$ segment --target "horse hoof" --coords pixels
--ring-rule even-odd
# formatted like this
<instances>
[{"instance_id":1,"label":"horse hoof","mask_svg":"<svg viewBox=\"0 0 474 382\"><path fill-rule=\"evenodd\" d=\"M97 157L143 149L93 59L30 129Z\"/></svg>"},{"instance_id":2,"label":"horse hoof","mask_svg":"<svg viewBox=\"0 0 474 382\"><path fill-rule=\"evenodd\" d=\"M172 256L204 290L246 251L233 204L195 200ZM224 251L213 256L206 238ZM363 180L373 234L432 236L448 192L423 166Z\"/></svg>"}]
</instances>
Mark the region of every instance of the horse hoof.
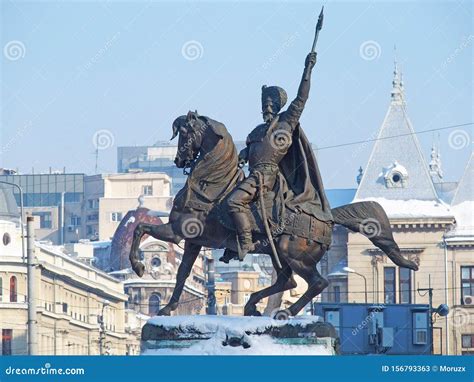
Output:
<instances>
[{"instance_id":1,"label":"horse hoof","mask_svg":"<svg viewBox=\"0 0 474 382\"><path fill-rule=\"evenodd\" d=\"M244 308L244 316L262 316L262 314L257 310L256 306L250 306L252 307Z\"/></svg>"},{"instance_id":2,"label":"horse hoof","mask_svg":"<svg viewBox=\"0 0 474 382\"><path fill-rule=\"evenodd\" d=\"M138 276L141 277L142 277L145 271L145 267L143 263L139 262L133 268L133 269Z\"/></svg>"},{"instance_id":3,"label":"horse hoof","mask_svg":"<svg viewBox=\"0 0 474 382\"><path fill-rule=\"evenodd\" d=\"M170 316L170 310L165 308L158 310L157 316Z\"/></svg>"}]
</instances>

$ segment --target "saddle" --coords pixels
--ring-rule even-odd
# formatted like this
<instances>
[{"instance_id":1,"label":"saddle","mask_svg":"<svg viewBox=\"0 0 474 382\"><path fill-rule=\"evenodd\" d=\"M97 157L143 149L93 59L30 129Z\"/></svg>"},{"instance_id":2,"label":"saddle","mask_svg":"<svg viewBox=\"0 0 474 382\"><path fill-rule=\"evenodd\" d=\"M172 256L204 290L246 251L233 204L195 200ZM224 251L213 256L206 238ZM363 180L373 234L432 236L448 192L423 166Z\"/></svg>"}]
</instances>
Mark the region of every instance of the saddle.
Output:
<instances>
[{"instance_id":1,"label":"saddle","mask_svg":"<svg viewBox=\"0 0 474 382\"><path fill-rule=\"evenodd\" d=\"M315 241L329 246L332 238L332 223L323 222L297 208L292 208L288 207L287 202L293 199L293 193L288 187L283 176L280 173L274 188L265 192L262 198L258 195L249 205L250 211L249 215L253 233L258 234L265 235L265 228L262 213L262 207L261 198L263 201L263 205L271 233L274 238L282 234L287 234ZM227 195L216 208L219 220L226 228L233 231L235 230L232 219L226 206Z\"/></svg>"}]
</instances>

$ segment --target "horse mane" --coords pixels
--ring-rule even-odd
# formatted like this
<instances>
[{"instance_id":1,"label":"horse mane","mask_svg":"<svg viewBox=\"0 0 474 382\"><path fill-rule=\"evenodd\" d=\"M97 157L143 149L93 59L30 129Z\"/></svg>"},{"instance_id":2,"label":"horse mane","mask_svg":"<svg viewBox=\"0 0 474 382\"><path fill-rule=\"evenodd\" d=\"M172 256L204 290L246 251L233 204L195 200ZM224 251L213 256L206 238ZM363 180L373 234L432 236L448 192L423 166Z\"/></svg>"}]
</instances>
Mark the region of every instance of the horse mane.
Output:
<instances>
[{"instance_id":1,"label":"horse mane","mask_svg":"<svg viewBox=\"0 0 474 382\"><path fill-rule=\"evenodd\" d=\"M209 142L213 138L208 136L208 134L213 134L218 138L214 147L209 151L205 152L201 151L199 156L195 163L187 181L188 185L191 189L205 197L207 200L212 201L220 197L227 190L230 183L238 177L238 173L242 171L238 167L238 154L232 137L227 130L224 124L206 117L200 116L199 119L208 126L204 133L203 140Z\"/></svg>"}]
</instances>

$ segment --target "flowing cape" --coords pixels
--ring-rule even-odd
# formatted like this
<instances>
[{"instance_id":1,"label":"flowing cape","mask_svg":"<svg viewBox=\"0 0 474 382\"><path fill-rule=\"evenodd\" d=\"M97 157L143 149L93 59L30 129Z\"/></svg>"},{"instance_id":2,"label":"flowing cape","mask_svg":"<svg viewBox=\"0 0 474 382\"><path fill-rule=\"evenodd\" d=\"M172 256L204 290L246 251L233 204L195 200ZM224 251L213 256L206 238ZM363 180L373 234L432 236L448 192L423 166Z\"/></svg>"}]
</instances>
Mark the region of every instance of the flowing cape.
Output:
<instances>
[{"instance_id":1,"label":"flowing cape","mask_svg":"<svg viewBox=\"0 0 474 382\"><path fill-rule=\"evenodd\" d=\"M287 183L289 188L292 192L286 201L286 205L292 210L301 210L321 221L333 221L331 210L325 192L320 172L311 145L304 133L299 124L293 132L292 143L286 155L279 164L280 170Z\"/></svg>"}]
</instances>

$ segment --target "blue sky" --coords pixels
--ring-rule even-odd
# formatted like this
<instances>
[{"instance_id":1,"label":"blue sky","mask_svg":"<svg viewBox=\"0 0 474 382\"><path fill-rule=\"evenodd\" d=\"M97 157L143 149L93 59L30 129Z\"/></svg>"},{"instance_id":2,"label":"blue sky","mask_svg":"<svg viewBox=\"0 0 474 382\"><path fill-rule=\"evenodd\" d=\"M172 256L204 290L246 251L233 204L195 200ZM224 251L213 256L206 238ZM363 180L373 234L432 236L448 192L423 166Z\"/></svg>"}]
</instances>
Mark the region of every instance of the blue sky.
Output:
<instances>
[{"instance_id":1,"label":"blue sky","mask_svg":"<svg viewBox=\"0 0 474 382\"><path fill-rule=\"evenodd\" d=\"M4 0L2 4L1 29L1 81L2 97L0 166L38 172L66 167L67 171L93 173L95 164L93 137L98 131L108 130L111 134L107 149L99 151L99 172L116 171L116 147L126 145L146 145L169 138L173 119L191 109L225 123L235 140L242 140L260 120L260 89L263 84L282 86L294 98L306 55L310 49L321 2L179 2L135 1L29 2ZM385 115L390 97L395 43L405 85L408 111L416 131L472 122L472 94L473 54L472 3L468 1L422 2L385 2L325 2L325 20L318 44L318 62L314 71L311 95L302 118L302 125L311 141L320 147L373 138ZM354 187L358 167L366 165L372 143L320 151L318 159L327 187ZM458 180L471 151L472 127L463 127L459 134L470 142L457 147L450 143L450 130L418 135L427 159L433 139L439 140L446 180Z\"/></svg>"}]
</instances>

